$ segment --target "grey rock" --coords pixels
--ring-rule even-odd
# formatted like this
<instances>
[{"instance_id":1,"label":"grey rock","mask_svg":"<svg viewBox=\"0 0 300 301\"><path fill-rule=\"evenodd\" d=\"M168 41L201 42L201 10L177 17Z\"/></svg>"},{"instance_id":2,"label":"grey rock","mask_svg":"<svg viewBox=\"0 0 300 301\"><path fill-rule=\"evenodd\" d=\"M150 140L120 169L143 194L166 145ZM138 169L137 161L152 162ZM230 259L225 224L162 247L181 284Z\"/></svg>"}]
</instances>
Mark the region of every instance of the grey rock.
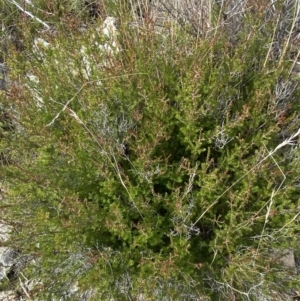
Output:
<instances>
[{"instance_id":1,"label":"grey rock","mask_svg":"<svg viewBox=\"0 0 300 301\"><path fill-rule=\"evenodd\" d=\"M284 249L282 253L280 259L281 263L286 267L290 269L295 269L295 262L294 255L294 251L290 249Z\"/></svg>"},{"instance_id":2,"label":"grey rock","mask_svg":"<svg viewBox=\"0 0 300 301\"><path fill-rule=\"evenodd\" d=\"M11 291L6 291L0 292L0 300L3 301L13 301L18 300L15 298L17 298L16 294L13 291L9 290Z\"/></svg>"},{"instance_id":3,"label":"grey rock","mask_svg":"<svg viewBox=\"0 0 300 301\"><path fill-rule=\"evenodd\" d=\"M279 262L282 266L284 268L288 270L294 274L294 276L297 272L295 258L293 249L285 249L279 250L281 249L274 249L271 254L272 258Z\"/></svg>"},{"instance_id":4,"label":"grey rock","mask_svg":"<svg viewBox=\"0 0 300 301\"><path fill-rule=\"evenodd\" d=\"M1 266L0 267L0 282L1 284L1 280L7 278L6 273L7 275L7 269L5 267Z\"/></svg>"}]
</instances>

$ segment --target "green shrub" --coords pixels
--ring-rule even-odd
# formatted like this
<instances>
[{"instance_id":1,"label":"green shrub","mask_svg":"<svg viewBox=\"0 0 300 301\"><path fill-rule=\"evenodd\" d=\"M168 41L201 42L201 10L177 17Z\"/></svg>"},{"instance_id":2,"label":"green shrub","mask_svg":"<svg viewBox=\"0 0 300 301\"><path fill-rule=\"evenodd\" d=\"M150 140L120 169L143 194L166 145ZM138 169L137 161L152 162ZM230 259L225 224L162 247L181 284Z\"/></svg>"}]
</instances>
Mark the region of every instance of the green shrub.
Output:
<instances>
[{"instance_id":1,"label":"green shrub","mask_svg":"<svg viewBox=\"0 0 300 301\"><path fill-rule=\"evenodd\" d=\"M297 288L296 280L272 259L272 249L295 248L298 234L298 174L299 166L297 140L283 142L298 131L298 85L289 73L291 66L288 56L291 46L288 41L281 42L286 49L280 58L274 59L271 46L277 18L264 19L257 7L258 14L246 11L242 27L233 42L227 28L221 28L204 39L190 34L186 27L170 28L157 32L155 27L146 23L133 29L125 18L120 24L118 42L121 52L107 54L95 46L95 41L104 44L108 39L95 32L96 22L83 34L75 29L71 37L68 31L59 31L54 35L42 36L52 46L36 51L33 45L35 36L28 39L22 65L14 61L21 54L12 54L8 62L16 75L23 73L19 88L12 91L10 97L15 101L10 109L17 112L17 129L1 137L1 147L9 153L11 163L1 168L10 191L8 198L13 207L12 212L5 212L7 218L19 224L11 242L23 253L33 255L37 263L25 267L26 277L38 277L42 283L32 293L46 300L61 296L77 281L80 290L70 300L84 292L91 294L95 300L130 300L143 298L147 300L259 300L259 294L271 295L276 291L281 294L288 285ZM81 49L85 49L91 68L87 77L84 73L85 63Z\"/></svg>"}]
</instances>

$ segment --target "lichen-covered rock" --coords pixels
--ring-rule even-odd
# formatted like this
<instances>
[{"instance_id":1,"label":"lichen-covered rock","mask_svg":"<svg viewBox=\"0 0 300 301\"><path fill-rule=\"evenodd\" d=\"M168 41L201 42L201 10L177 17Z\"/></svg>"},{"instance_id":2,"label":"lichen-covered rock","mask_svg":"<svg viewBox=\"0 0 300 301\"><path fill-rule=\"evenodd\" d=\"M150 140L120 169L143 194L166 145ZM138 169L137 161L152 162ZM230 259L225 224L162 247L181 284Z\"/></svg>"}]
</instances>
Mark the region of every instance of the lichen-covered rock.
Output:
<instances>
[{"instance_id":1,"label":"lichen-covered rock","mask_svg":"<svg viewBox=\"0 0 300 301\"><path fill-rule=\"evenodd\" d=\"M16 256L16 254L15 250L9 247L0 247L0 281L5 278L7 273L11 267L14 263L14 260ZM0 242L6 242L9 238L9 234L11 231L11 227L6 224L2 221L0 221Z\"/></svg>"},{"instance_id":2,"label":"lichen-covered rock","mask_svg":"<svg viewBox=\"0 0 300 301\"><path fill-rule=\"evenodd\" d=\"M9 234L11 231L11 227L7 225L7 224L0 220L0 242L4 242L8 240L9 238Z\"/></svg>"},{"instance_id":3,"label":"lichen-covered rock","mask_svg":"<svg viewBox=\"0 0 300 301\"><path fill-rule=\"evenodd\" d=\"M15 294L12 290L8 290L6 287L9 282L9 278L8 276L15 262L15 261L17 254L16 250L13 249L9 247L0 247L0 300L3 301L8 301L17 300ZM5 242L9 239L9 235L11 231L11 227L7 225L4 221L0 221L0 242Z\"/></svg>"},{"instance_id":4,"label":"lichen-covered rock","mask_svg":"<svg viewBox=\"0 0 300 301\"><path fill-rule=\"evenodd\" d=\"M14 263L16 256L17 252L13 249L8 247L0 247L0 265L2 265L4 267L11 267Z\"/></svg>"},{"instance_id":5,"label":"lichen-covered rock","mask_svg":"<svg viewBox=\"0 0 300 301\"><path fill-rule=\"evenodd\" d=\"M7 90L8 82L8 76L7 67L5 63L0 63L0 90Z\"/></svg>"}]
</instances>

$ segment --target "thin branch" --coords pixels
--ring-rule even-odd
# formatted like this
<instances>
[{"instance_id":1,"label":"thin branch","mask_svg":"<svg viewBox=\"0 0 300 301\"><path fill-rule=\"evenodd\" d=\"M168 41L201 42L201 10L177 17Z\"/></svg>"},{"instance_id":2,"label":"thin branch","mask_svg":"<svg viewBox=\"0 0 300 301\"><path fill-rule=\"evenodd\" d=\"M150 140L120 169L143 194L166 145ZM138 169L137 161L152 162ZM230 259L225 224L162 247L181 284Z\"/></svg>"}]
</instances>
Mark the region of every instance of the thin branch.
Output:
<instances>
[{"instance_id":1,"label":"thin branch","mask_svg":"<svg viewBox=\"0 0 300 301\"><path fill-rule=\"evenodd\" d=\"M27 290L20 277L17 279L19 279L20 285L24 293L28 299L28 300L32 300ZM24 276L22 272L20 272L21 276L23 276L23 277L28 283L28 279Z\"/></svg>"},{"instance_id":2,"label":"thin branch","mask_svg":"<svg viewBox=\"0 0 300 301\"><path fill-rule=\"evenodd\" d=\"M270 56L271 52L273 48L274 40L275 42L276 30L277 30L280 18L279 16L277 19L276 27L275 25L273 33L272 42L270 44L267 55L266 56L265 61L263 65L263 68L265 68L268 60Z\"/></svg>"},{"instance_id":3,"label":"thin branch","mask_svg":"<svg viewBox=\"0 0 300 301\"><path fill-rule=\"evenodd\" d=\"M95 136L92 132L87 126L78 116L75 111L68 107L69 105L74 99L84 88L88 83L96 82L98 81L91 81L93 82L88 82L83 85L82 86L75 94L72 98L67 101L65 105L51 98L52 101L59 104L63 106L63 109L56 114L56 115L50 123L45 126L48 126L53 125L55 121L60 115L63 112L67 109L71 117L72 117L80 124L81 124L93 139L102 151L103 151L104 155L110 159L108 154ZM112 151L110 151L110 155L111 155L114 161L114 163L112 163L114 169L122 185L126 191L128 195L130 200L140 215L142 219L144 219L142 214L135 202L124 182L121 175L116 159ZM128 75L132 75L134 74L130 74ZM118 76L116 77L120 77L122 76Z\"/></svg>"},{"instance_id":4,"label":"thin branch","mask_svg":"<svg viewBox=\"0 0 300 301\"><path fill-rule=\"evenodd\" d=\"M193 225L196 225L202 218L212 207L216 205L221 198L238 183L250 173L257 167L265 161L280 149L285 146L290 145L295 145L295 143L294 139L298 136L300 135L300 129L299 127L298 131L288 138L281 143L272 151L264 158L252 167L251 169L238 179L231 185L219 196L218 196L212 204L206 208L199 218L196 221Z\"/></svg>"},{"instance_id":5,"label":"thin branch","mask_svg":"<svg viewBox=\"0 0 300 301\"><path fill-rule=\"evenodd\" d=\"M53 125L54 123L59 117L68 107L70 103L74 100L76 96L78 96L83 89L89 84L98 83L103 81L104 80L118 78L126 76L137 75L146 75L146 73L132 73L134 74L129 74L112 77L105 78L97 80L89 81L83 84L80 88L75 94L75 95L66 102L64 106L61 102L55 101L55 100L51 98L52 101L61 105L63 105L63 107L56 115L49 124L46 125L47 127Z\"/></svg>"},{"instance_id":6,"label":"thin branch","mask_svg":"<svg viewBox=\"0 0 300 301\"><path fill-rule=\"evenodd\" d=\"M31 13L27 11L23 8L14 0L8 0L13 4L20 10L24 13L38 22L43 25L46 29L50 29L50 26L43 21L37 17L35 16Z\"/></svg>"},{"instance_id":7,"label":"thin branch","mask_svg":"<svg viewBox=\"0 0 300 301\"><path fill-rule=\"evenodd\" d=\"M300 6L298 2L299 1L295 1L296 8L295 9L295 13L293 19L293 20L289 33L288 38L285 44L279 61L278 66L278 67L281 66L282 63L285 55L287 51L288 47L290 44L290 42L293 32L295 32L295 26L298 19L298 18L300 11Z\"/></svg>"},{"instance_id":8,"label":"thin branch","mask_svg":"<svg viewBox=\"0 0 300 301\"><path fill-rule=\"evenodd\" d=\"M268 203L270 204L267 207L267 213L266 213L264 225L261 233L261 237L265 236L264 235L265 230L266 226L269 221L269 218L271 210L273 203L273 199L274 197L278 192L281 188L286 179L286 177L282 170L278 164L277 162L271 154L271 157L277 166L283 176L283 180L282 181L277 189L272 191L272 194ZM259 249L261 240L260 240L257 247L257 251Z\"/></svg>"},{"instance_id":9,"label":"thin branch","mask_svg":"<svg viewBox=\"0 0 300 301\"><path fill-rule=\"evenodd\" d=\"M114 155L112 151L110 153L114 161L113 167L122 185L126 191L132 203L140 215L142 219L144 219L142 214L131 195L126 186L123 180L119 169L118 164ZM68 108L68 109L71 113L70 115L75 118L75 119L78 123L83 125L84 129L90 134L93 139L97 144L100 148L100 149L104 151L104 155L110 159L107 153L104 149L103 147L98 140L91 131L86 125L78 116L72 109Z\"/></svg>"}]
</instances>

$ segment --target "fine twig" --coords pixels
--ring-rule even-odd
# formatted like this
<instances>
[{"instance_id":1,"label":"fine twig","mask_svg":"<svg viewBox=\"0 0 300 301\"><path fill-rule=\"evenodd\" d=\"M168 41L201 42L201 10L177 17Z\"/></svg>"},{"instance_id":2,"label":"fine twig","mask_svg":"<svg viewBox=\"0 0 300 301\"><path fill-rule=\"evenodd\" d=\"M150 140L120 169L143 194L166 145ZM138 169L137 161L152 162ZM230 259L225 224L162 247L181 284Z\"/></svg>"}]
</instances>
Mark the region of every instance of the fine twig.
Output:
<instances>
[{"instance_id":1,"label":"fine twig","mask_svg":"<svg viewBox=\"0 0 300 301\"><path fill-rule=\"evenodd\" d=\"M22 7L14 0L10 0L12 4L14 4L17 8L30 17L41 24L47 29L50 29L50 26L40 19Z\"/></svg>"},{"instance_id":2,"label":"fine twig","mask_svg":"<svg viewBox=\"0 0 300 301\"><path fill-rule=\"evenodd\" d=\"M53 125L55 121L59 117L61 113L67 110L69 112L70 116L74 118L78 123L82 125L103 152L103 153L107 158L111 154L114 161L115 162L111 162L111 160L109 160L112 164L115 171L121 183L129 197L130 200L143 220L143 216L141 212L135 202L122 178L117 162L114 155L113 154L111 150L109 154L108 154L100 143L99 141L92 132L87 126L78 116L75 111L74 111L70 108L69 107L70 104L80 92L84 89L87 84L90 84L98 81L91 81L93 82L88 82L81 86L81 87L75 94L72 98L71 98L64 104L55 100L51 98L52 101L59 104L63 106L63 107L56 115L49 124L45 125L48 126ZM127 76L130 75L134 75L132 74L128 74ZM119 77L123 77L121 76L116 76Z\"/></svg>"},{"instance_id":3,"label":"fine twig","mask_svg":"<svg viewBox=\"0 0 300 301\"><path fill-rule=\"evenodd\" d=\"M269 152L269 154L256 164L247 172L226 189L222 194L218 196L212 204L206 208L199 218L195 221L193 225L196 225L211 208L216 205L221 198L238 183L245 177L250 173L257 167L260 165L279 150L280 149L285 146L290 145L295 145L295 143L294 139L300 135L300 129L299 127L298 131L288 138L278 145L277 146L273 151Z\"/></svg>"}]
</instances>

